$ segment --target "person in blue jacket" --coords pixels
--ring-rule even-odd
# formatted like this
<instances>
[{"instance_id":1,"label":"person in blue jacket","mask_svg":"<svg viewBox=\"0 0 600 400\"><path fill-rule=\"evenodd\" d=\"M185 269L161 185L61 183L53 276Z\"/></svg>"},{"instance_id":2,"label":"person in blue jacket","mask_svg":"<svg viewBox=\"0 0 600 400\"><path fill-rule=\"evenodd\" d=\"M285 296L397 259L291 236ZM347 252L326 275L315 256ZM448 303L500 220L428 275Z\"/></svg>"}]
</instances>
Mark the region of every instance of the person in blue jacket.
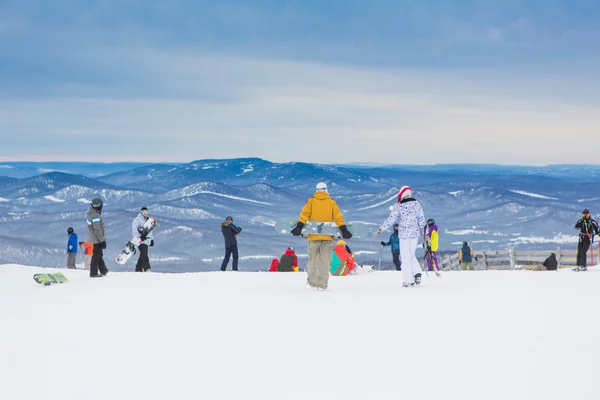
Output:
<instances>
[{"instance_id":1,"label":"person in blue jacket","mask_svg":"<svg viewBox=\"0 0 600 400\"><path fill-rule=\"evenodd\" d=\"M76 269L76 258L78 250L78 236L74 233L74 229L70 226L67 230L68 235L67 254L68 254L67 261L67 268L72 269Z\"/></svg>"},{"instance_id":2,"label":"person in blue jacket","mask_svg":"<svg viewBox=\"0 0 600 400\"><path fill-rule=\"evenodd\" d=\"M392 233L388 242L381 241L381 246L391 246L391 250L393 258L393 262L395 266L397 271L401 271L402 270L401 266L400 251L399 239L398 234L398 226L397 222L393 227L394 232Z\"/></svg>"}]
</instances>

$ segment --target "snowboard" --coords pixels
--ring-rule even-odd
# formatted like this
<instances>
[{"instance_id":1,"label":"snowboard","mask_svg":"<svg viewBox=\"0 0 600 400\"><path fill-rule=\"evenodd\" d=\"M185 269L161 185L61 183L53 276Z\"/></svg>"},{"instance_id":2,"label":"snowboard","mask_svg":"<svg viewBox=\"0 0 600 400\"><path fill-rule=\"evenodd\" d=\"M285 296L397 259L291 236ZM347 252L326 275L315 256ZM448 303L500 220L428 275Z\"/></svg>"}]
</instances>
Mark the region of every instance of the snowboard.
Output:
<instances>
[{"instance_id":1,"label":"snowboard","mask_svg":"<svg viewBox=\"0 0 600 400\"><path fill-rule=\"evenodd\" d=\"M33 279L39 284L44 284L42 285L48 286L55 283L63 283L68 282L68 280L62 273L58 272L59 273L43 274L34 274Z\"/></svg>"},{"instance_id":2,"label":"snowboard","mask_svg":"<svg viewBox=\"0 0 600 400\"><path fill-rule=\"evenodd\" d=\"M124 248L121 252L116 259L117 264L124 265L136 252L137 247L141 243L140 238L134 237L129 241L127 242ZM153 217L149 217L145 224L141 227L140 232L143 235L148 235L158 224L157 219Z\"/></svg>"},{"instance_id":3,"label":"snowboard","mask_svg":"<svg viewBox=\"0 0 600 400\"><path fill-rule=\"evenodd\" d=\"M329 235L333 237L341 238L341 232L334 222L330 222L308 221L304 226L302 230L302 236L307 237L312 234L319 235ZM358 239L367 237L372 230L371 228L375 226L363 222L356 221L352 222L347 222L346 225L347 229L352 233L352 238ZM275 228L277 232L284 234L290 234L292 229L297 225L298 220L294 218L283 218L276 221Z\"/></svg>"}]
</instances>

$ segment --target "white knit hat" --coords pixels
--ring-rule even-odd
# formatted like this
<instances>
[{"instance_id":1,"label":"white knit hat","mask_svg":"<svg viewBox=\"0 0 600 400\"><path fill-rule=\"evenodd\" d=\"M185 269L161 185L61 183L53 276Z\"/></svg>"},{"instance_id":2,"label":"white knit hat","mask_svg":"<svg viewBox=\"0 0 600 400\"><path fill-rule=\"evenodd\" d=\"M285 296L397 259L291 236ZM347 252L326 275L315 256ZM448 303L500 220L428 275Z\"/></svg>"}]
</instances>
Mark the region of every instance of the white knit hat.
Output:
<instances>
[{"instance_id":1,"label":"white knit hat","mask_svg":"<svg viewBox=\"0 0 600 400\"><path fill-rule=\"evenodd\" d=\"M398 195L398 199L401 200L408 197L412 197L412 188L408 186L403 186L400 190Z\"/></svg>"}]
</instances>

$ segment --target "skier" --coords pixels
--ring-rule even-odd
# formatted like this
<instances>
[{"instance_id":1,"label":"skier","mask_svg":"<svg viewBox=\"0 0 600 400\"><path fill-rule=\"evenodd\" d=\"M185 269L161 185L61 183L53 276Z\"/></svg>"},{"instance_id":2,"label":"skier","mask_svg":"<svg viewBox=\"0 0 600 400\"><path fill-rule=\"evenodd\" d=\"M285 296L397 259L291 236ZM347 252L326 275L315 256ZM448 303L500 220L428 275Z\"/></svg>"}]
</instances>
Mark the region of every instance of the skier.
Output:
<instances>
[{"instance_id":1,"label":"skier","mask_svg":"<svg viewBox=\"0 0 600 400\"><path fill-rule=\"evenodd\" d=\"M269 272L298 272L298 259L293 247L289 246L279 260L275 258L273 259L270 267Z\"/></svg>"},{"instance_id":2,"label":"skier","mask_svg":"<svg viewBox=\"0 0 600 400\"><path fill-rule=\"evenodd\" d=\"M149 218L147 207L142 207L140 212L132 222L131 228L133 237L137 237L139 240L138 251L139 249L139 257L135 269L136 272L151 272L151 268L148 253L149 247L154 246L154 242L152 232L148 234L142 234L143 228L144 225Z\"/></svg>"},{"instance_id":3,"label":"skier","mask_svg":"<svg viewBox=\"0 0 600 400\"><path fill-rule=\"evenodd\" d=\"M103 259L103 250L106 249L106 236L105 225L102 216L103 201L99 198L95 198L91 201L90 208L87 213L87 223L88 229L87 233L88 239L94 246L90 267L90 277L101 277L106 275L109 271Z\"/></svg>"},{"instance_id":4,"label":"skier","mask_svg":"<svg viewBox=\"0 0 600 400\"><path fill-rule=\"evenodd\" d=\"M468 244L468 242L464 241L462 243L462 247L459 251L458 258L460 265L461 270L474 270L473 261L473 257L477 262L477 257L474 251Z\"/></svg>"},{"instance_id":5,"label":"skier","mask_svg":"<svg viewBox=\"0 0 600 400\"><path fill-rule=\"evenodd\" d=\"M84 255L84 260L85 270L90 270L91 259L93 254L93 244L88 241L84 242L79 242L79 245Z\"/></svg>"},{"instance_id":6,"label":"skier","mask_svg":"<svg viewBox=\"0 0 600 400\"><path fill-rule=\"evenodd\" d=\"M408 186L403 186L398 195L398 201L393 207L387 219L383 222L378 230L372 236L376 237L391 226L394 222L398 222L399 228L398 233L399 237L400 249L403 260L403 286L406 287L417 285L421 283L421 266L415 254L419 238L422 237L422 233L426 223L423 210L420 204L412 195L412 189Z\"/></svg>"},{"instance_id":7,"label":"skier","mask_svg":"<svg viewBox=\"0 0 600 400\"><path fill-rule=\"evenodd\" d=\"M391 246L391 251L393 259L393 262L395 266L397 271L402 271L401 265L402 263L400 257L400 247L398 233L398 226L399 226L396 222L393 226L394 232L390 236L388 242L381 241L381 246Z\"/></svg>"},{"instance_id":8,"label":"skier","mask_svg":"<svg viewBox=\"0 0 600 400\"><path fill-rule=\"evenodd\" d=\"M329 196L326 183L320 181L316 186L316 191L311 198L309 198L302 209L296 227L290 232L295 236L301 236L303 227L307 221L335 222L341 232L343 239L349 239L353 236L346 226L343 215L334 199ZM326 235L320 235L310 234L308 240L307 282L309 286L315 287L319 290L324 290L328 288L330 260L333 249L333 237Z\"/></svg>"},{"instance_id":9,"label":"skier","mask_svg":"<svg viewBox=\"0 0 600 400\"><path fill-rule=\"evenodd\" d=\"M428 270L429 271L434 271L437 276L440 277L439 271L439 267L436 253L438 249L439 243L438 228L436 224L435 225L435 220L431 218L427 220L427 225L425 229L425 233L424 237L426 243L424 244L425 250L425 258Z\"/></svg>"},{"instance_id":10,"label":"skier","mask_svg":"<svg viewBox=\"0 0 600 400\"><path fill-rule=\"evenodd\" d=\"M67 269L76 269L76 258L78 250L77 247L78 239L77 234L74 233L74 229L70 226L67 230L68 235L67 254L68 254L67 261Z\"/></svg>"},{"instance_id":11,"label":"skier","mask_svg":"<svg viewBox=\"0 0 600 400\"><path fill-rule=\"evenodd\" d=\"M241 226L237 226L233 224L233 219L231 216L227 216L224 222L220 225L221 229L225 242L225 257L222 263L221 267L221 271L226 271L227 266L229 262L230 256L233 255L233 259L232 268L233 271L238 271L238 252L237 239L236 237L242 230Z\"/></svg>"},{"instance_id":12,"label":"skier","mask_svg":"<svg viewBox=\"0 0 600 400\"><path fill-rule=\"evenodd\" d=\"M339 240L333 249L330 269L331 275L338 276L344 276L349 274L354 273L356 267L354 257L354 255L345 241Z\"/></svg>"},{"instance_id":13,"label":"skier","mask_svg":"<svg viewBox=\"0 0 600 400\"><path fill-rule=\"evenodd\" d=\"M596 222L590 218L590 213L588 209L584 209L582 213L582 218L577 221L574 228L579 230L579 236L577 258L577 265L575 270L582 271L587 271L587 252L590 246L593 242L594 236L600 234L599 228Z\"/></svg>"}]
</instances>

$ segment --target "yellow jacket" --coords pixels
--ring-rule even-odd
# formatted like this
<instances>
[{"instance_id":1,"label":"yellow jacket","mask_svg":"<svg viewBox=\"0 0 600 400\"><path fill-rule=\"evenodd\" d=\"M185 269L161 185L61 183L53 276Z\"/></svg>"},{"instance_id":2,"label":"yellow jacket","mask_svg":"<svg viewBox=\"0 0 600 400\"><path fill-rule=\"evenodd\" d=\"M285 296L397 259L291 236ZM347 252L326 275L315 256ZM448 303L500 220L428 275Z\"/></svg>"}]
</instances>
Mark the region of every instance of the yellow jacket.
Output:
<instances>
[{"instance_id":1,"label":"yellow jacket","mask_svg":"<svg viewBox=\"0 0 600 400\"><path fill-rule=\"evenodd\" d=\"M343 215L334 199L331 198L327 192L315 192L313 196L307 201L302 210L298 219L298 221L305 224L309 221L326 222L335 222L338 227L346 224L345 223ZM333 240L333 237L328 235L308 235L308 241L321 240Z\"/></svg>"}]
</instances>

